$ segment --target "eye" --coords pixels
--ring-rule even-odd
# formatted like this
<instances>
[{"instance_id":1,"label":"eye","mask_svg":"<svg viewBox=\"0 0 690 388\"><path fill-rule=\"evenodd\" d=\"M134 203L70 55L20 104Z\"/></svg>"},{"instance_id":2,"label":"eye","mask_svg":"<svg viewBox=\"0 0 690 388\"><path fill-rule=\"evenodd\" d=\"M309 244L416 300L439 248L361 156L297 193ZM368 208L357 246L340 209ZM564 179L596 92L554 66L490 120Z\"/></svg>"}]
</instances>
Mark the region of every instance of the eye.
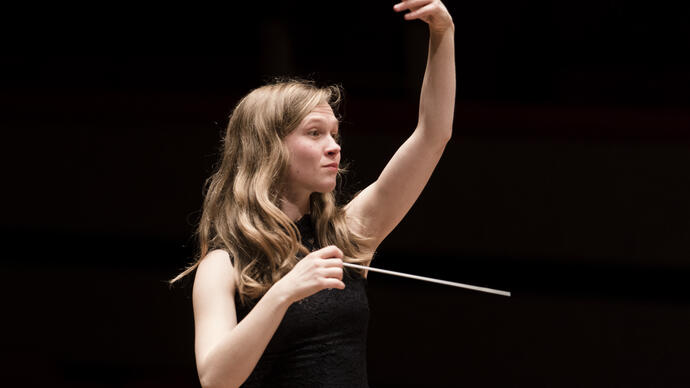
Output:
<instances>
[{"instance_id":1,"label":"eye","mask_svg":"<svg viewBox=\"0 0 690 388\"><path fill-rule=\"evenodd\" d=\"M341 138L340 139L340 134L338 133L332 133L332 136L336 143L340 144Z\"/></svg>"},{"instance_id":2,"label":"eye","mask_svg":"<svg viewBox=\"0 0 690 388\"><path fill-rule=\"evenodd\" d=\"M319 131L316 129L312 129L314 130L310 130L307 134L310 136L316 137L320 135Z\"/></svg>"}]
</instances>

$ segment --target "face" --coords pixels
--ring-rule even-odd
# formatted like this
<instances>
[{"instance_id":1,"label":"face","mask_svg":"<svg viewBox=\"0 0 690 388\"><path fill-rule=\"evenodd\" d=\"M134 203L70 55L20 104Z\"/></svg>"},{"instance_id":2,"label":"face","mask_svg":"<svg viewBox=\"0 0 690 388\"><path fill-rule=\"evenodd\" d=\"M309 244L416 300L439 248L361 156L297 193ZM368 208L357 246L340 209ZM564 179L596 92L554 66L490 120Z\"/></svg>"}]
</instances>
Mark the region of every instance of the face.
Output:
<instances>
[{"instance_id":1,"label":"face","mask_svg":"<svg viewBox=\"0 0 690 388\"><path fill-rule=\"evenodd\" d=\"M340 147L338 143L338 122L329 104L323 103L315 107L303 120L298 127L286 136L284 141L290 152L290 164L288 174L288 184L292 192L296 194L304 194L308 195L314 192L324 193L332 191L335 187L340 158Z\"/></svg>"}]
</instances>

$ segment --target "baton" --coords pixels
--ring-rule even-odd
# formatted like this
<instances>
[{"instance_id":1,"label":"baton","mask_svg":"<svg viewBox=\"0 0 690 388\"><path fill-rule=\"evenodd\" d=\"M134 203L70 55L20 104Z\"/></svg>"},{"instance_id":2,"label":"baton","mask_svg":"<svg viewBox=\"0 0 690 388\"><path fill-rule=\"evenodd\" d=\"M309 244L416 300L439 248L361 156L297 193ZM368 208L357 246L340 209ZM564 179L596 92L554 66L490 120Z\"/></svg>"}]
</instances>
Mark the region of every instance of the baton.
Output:
<instances>
[{"instance_id":1,"label":"baton","mask_svg":"<svg viewBox=\"0 0 690 388\"><path fill-rule=\"evenodd\" d=\"M404 273L365 266L343 262L343 266L353 268L382 273L390 275L404 277L419 280L450 286L468 289L483 292L495 294L510 297L511 293L507 291L498 290L484 287L480 287L466 284L460 283L437 279Z\"/></svg>"}]
</instances>

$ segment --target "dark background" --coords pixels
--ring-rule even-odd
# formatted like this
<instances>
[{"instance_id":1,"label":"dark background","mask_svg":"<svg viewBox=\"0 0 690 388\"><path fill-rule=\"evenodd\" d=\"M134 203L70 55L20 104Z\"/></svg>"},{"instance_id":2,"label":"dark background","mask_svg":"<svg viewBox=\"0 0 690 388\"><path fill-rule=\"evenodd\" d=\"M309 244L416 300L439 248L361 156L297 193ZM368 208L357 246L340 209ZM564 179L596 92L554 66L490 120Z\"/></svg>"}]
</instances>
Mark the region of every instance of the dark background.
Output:
<instances>
[{"instance_id":1,"label":"dark background","mask_svg":"<svg viewBox=\"0 0 690 388\"><path fill-rule=\"evenodd\" d=\"M368 369L371 387L476 386L545 387L686 386L690 376L684 367L689 357L690 193L690 33L688 9L659 3L642 5L619 1L549 2L500 0L484 2L447 1L455 22L458 83L454 135L429 184L406 218L381 246L373 266L513 291L509 298L373 274L369 277L370 324ZM170 289L165 282L190 262L197 246L192 234L199 215L203 182L212 171L229 111L241 96L276 75L294 75L343 84L346 94L343 115L344 158L352 163L346 186L350 194L370 184L416 124L417 105L426 56L427 32L423 22L406 22L392 11L393 1L269 2L256 5L57 5L5 10L0 61L0 123L3 134L2 288L4 300L1 353L2 386L137 387L198 386L193 353L193 323L189 281Z\"/></svg>"}]
</instances>

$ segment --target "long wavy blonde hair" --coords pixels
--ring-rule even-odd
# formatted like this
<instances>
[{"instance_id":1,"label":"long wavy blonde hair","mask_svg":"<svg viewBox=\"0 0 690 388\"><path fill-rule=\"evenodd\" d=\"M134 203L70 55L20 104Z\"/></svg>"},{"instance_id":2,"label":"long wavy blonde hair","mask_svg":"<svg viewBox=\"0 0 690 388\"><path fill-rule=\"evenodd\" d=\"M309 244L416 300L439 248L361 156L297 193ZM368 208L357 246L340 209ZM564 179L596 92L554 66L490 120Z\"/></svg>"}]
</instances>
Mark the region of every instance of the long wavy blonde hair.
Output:
<instances>
[{"instance_id":1,"label":"long wavy blonde hair","mask_svg":"<svg viewBox=\"0 0 690 388\"><path fill-rule=\"evenodd\" d=\"M195 270L201 260L210 250L225 249L234 261L237 289L242 302L259 297L294 267L298 260L297 254L306 255L308 250L300 242L301 236L295 224L279 207L289 163L289 151L283 141L317 105L326 102L337 112L343 94L339 86L318 87L310 81L292 79L279 81L257 88L241 99L232 112L223 142L222 159L218 167L207 181L202 213L197 230L199 249L195 262L169 282L173 283ZM315 227L316 237L320 246L334 245L340 248L346 257L345 261L362 264L368 263L372 253L364 250L365 237L356 233L348 227L342 206L337 205L334 192L310 194L310 214ZM342 169L336 179L341 179Z\"/></svg>"}]
</instances>

